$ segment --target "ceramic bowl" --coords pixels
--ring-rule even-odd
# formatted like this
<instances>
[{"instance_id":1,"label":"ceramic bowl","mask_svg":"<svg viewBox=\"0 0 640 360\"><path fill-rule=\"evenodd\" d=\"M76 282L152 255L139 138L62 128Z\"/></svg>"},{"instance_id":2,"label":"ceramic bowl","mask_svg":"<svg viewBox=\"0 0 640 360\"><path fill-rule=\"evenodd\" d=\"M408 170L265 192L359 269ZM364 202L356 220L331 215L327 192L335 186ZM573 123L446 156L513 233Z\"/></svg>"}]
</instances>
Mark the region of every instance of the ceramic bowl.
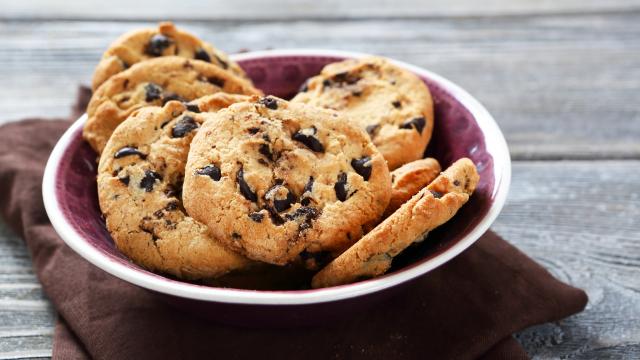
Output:
<instances>
[{"instance_id":1,"label":"ceramic bowl","mask_svg":"<svg viewBox=\"0 0 640 360\"><path fill-rule=\"evenodd\" d=\"M433 136L425 155L437 158L444 169L460 157L470 157L478 167L480 181L475 192L468 202L452 220L431 233L425 241L408 249L395 259L392 269L383 276L347 285L318 289L275 291L263 291L213 287L181 281L150 272L132 263L118 251L106 228L99 210L96 185L96 155L80 135L87 115L78 119L59 140L48 161L43 181L43 196L46 209L53 226L64 241L81 256L99 268L123 280L160 294L171 303L220 320L246 324L276 321L281 324L301 322L331 313L335 314L356 304L370 303L411 280L424 275L455 257L471 245L488 229L503 207L509 189L511 170L509 152L503 135L491 115L479 102L463 89L441 76L419 67L398 61L393 62L417 75L429 86L435 105L435 123ZM285 98L293 96L305 79L316 74L327 64L345 59L362 57L367 54L321 50L275 50L238 54L234 58L263 92Z\"/></svg>"}]
</instances>

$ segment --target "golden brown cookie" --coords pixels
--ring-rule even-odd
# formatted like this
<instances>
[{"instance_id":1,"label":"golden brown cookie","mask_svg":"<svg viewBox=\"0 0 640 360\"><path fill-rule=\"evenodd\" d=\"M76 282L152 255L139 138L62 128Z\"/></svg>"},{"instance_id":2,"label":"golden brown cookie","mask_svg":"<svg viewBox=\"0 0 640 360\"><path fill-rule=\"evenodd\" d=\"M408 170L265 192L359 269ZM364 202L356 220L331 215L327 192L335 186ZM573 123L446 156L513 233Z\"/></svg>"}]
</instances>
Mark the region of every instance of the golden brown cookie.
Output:
<instances>
[{"instance_id":1,"label":"golden brown cookie","mask_svg":"<svg viewBox=\"0 0 640 360\"><path fill-rule=\"evenodd\" d=\"M237 76L246 78L244 71L224 53L210 44L199 39L190 33L177 28L170 22L161 22L157 28L149 28L134 30L126 33L113 42L104 54L94 73L92 87L94 91L103 83L112 76L139 62L163 56L177 56L185 58L205 61L229 71Z\"/></svg>"},{"instance_id":2,"label":"golden brown cookie","mask_svg":"<svg viewBox=\"0 0 640 360\"><path fill-rule=\"evenodd\" d=\"M392 185L390 202L385 211L384 218L390 215L395 211L423 188L433 181L439 174L441 170L440 165L436 159L432 158L425 158L408 163L398 168L391 172Z\"/></svg>"},{"instance_id":3,"label":"golden brown cookie","mask_svg":"<svg viewBox=\"0 0 640 360\"><path fill-rule=\"evenodd\" d=\"M284 264L301 258L310 267L316 266L320 257L331 257L338 254L362 236L365 228L378 221L389 201L390 187L390 175L384 160L364 131L353 125L338 113L284 100L269 96L256 101L235 104L215 114L215 119L206 122L193 141L187 164L183 194L185 207L191 216L208 225L211 233L231 248L251 258L275 264Z\"/></svg>"},{"instance_id":4,"label":"golden brown cookie","mask_svg":"<svg viewBox=\"0 0 640 360\"><path fill-rule=\"evenodd\" d=\"M98 185L99 201L107 226L118 249L136 263L153 271L168 273L181 278L191 279L218 277L230 271L247 268L253 262L227 249L210 235L205 225L188 216L183 208L180 193L190 142L204 120L213 115L200 110L215 111L248 97L220 93L199 100L187 106L172 100L162 107L146 107L135 112L117 128L108 142L100 162L98 172Z\"/></svg>"},{"instance_id":5,"label":"golden brown cookie","mask_svg":"<svg viewBox=\"0 0 640 360\"><path fill-rule=\"evenodd\" d=\"M226 71L219 67L200 60L190 60L174 56L167 56L141 62L107 80L92 96L87 109L88 119L83 130L83 136L96 151L100 154L114 129L132 113L139 108L152 105L159 106L170 100L190 101L206 95L222 92L247 95L260 94L249 82Z\"/></svg>"},{"instance_id":6,"label":"golden brown cookie","mask_svg":"<svg viewBox=\"0 0 640 360\"><path fill-rule=\"evenodd\" d=\"M441 225L453 217L460 208L465 204L476 187L479 177L474 164L468 158L463 158L453 164L425 188L415 195L390 216L346 251L330 263L313 277L312 286L316 288L333 286L350 283L360 279L374 277L382 274L388 270L394 257L414 242L422 239L428 232Z\"/></svg>"},{"instance_id":7,"label":"golden brown cookie","mask_svg":"<svg viewBox=\"0 0 640 360\"><path fill-rule=\"evenodd\" d=\"M351 59L325 66L319 75L309 79L292 101L336 110L348 115L358 125L369 133L373 142L385 158L391 170L411 161L422 158L425 149L431 137L434 118L432 99L429 90L422 80L412 73L381 57L367 57L360 59Z\"/></svg>"}]
</instances>

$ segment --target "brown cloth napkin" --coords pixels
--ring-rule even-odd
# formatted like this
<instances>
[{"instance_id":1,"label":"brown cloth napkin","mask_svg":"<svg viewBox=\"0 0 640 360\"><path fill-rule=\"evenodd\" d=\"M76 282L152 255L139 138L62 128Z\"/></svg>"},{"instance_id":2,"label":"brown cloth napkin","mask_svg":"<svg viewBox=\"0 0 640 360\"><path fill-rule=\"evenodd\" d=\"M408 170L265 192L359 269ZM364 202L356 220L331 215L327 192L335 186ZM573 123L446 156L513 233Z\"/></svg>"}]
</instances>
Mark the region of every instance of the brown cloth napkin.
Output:
<instances>
[{"instance_id":1,"label":"brown cloth napkin","mask_svg":"<svg viewBox=\"0 0 640 360\"><path fill-rule=\"evenodd\" d=\"M464 253L414 282L403 292L376 305L366 312L356 312L333 323L298 329L250 329L218 324L176 311L150 292L120 280L91 265L67 247L54 231L46 215L41 198L41 184L44 165L55 142L70 124L68 120L46 120L30 119L0 127L0 211L6 222L25 239L33 260L34 267L46 293L60 314L54 336L53 357L57 359L92 358L103 359L218 358L243 359L248 358L367 359L423 358L438 359L527 359L527 355L511 334L532 325L561 319L582 310L588 299L584 292L561 282L527 256L490 231ZM85 89L81 94L76 110L83 109L89 95Z\"/></svg>"}]
</instances>

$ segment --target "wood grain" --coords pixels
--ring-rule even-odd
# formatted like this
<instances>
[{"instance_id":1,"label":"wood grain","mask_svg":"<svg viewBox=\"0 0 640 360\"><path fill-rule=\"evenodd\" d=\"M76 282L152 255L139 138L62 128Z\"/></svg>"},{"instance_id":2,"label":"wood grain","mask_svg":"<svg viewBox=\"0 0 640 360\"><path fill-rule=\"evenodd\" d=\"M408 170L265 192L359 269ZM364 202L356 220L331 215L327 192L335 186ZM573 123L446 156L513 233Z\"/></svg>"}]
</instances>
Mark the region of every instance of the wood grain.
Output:
<instances>
[{"instance_id":1,"label":"wood grain","mask_svg":"<svg viewBox=\"0 0 640 360\"><path fill-rule=\"evenodd\" d=\"M558 278L586 290L591 300L585 312L562 321L532 328L518 334L517 338L534 359L562 358L597 359L608 357L636 359L640 345L640 236L640 161L523 161L515 163L512 188L507 204L493 227L501 235L545 266ZM0 224L0 310L0 359L21 350L23 356L40 356L50 347L54 317L51 307L46 302L31 270L28 256L22 242Z\"/></svg>"},{"instance_id":2,"label":"wood grain","mask_svg":"<svg viewBox=\"0 0 640 360\"><path fill-rule=\"evenodd\" d=\"M43 0L26 0L22 1L2 0L0 18L21 19L59 18L68 19L121 19L125 20L138 19L151 20L168 18L186 20L239 20L286 20L340 18L345 19L402 17L406 18L454 16L523 15L554 13L578 13L624 11L632 11L640 9L640 0L521 0L517 1L503 0L474 1L470 0L430 0L426 1L406 0L382 1L353 0L349 1L333 0L316 1L312 0L282 0L278 1L238 0L233 1L217 0L210 1L182 0L177 7L174 0L137 1L111 0L106 7L103 2L82 0L53 1Z\"/></svg>"},{"instance_id":3,"label":"wood grain","mask_svg":"<svg viewBox=\"0 0 640 360\"><path fill-rule=\"evenodd\" d=\"M514 159L640 159L640 107L637 102L640 91L640 25L637 14L614 13L601 15L545 15L529 17L512 17L404 20L310 21L279 22L265 21L184 22L179 24L231 52L246 49L313 47L360 51L389 56L431 69L460 84L487 106L505 133ZM149 24L136 22L0 21L0 76L4 83L0 90L0 122L36 115L65 116L74 98L78 82L87 83L102 52L121 32Z\"/></svg>"}]
</instances>

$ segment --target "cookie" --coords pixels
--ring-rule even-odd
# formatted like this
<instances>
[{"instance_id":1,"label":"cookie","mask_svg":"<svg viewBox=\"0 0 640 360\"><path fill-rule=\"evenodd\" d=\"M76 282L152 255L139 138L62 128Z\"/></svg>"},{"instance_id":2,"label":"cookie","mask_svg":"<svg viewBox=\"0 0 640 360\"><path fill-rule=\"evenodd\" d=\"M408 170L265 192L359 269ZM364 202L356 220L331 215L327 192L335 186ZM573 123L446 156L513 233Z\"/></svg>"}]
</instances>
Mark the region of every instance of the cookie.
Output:
<instances>
[{"instance_id":1,"label":"cookie","mask_svg":"<svg viewBox=\"0 0 640 360\"><path fill-rule=\"evenodd\" d=\"M377 57L367 57L360 59L351 59L325 66L319 75L309 79L292 101L305 103L321 107L333 109L349 115L359 126L367 131L392 170L406 163L422 158L425 149L431 137L434 118L432 99L428 88L420 78L383 58Z\"/></svg>"},{"instance_id":2,"label":"cookie","mask_svg":"<svg viewBox=\"0 0 640 360\"><path fill-rule=\"evenodd\" d=\"M269 96L256 101L235 104L215 114L215 119L206 122L195 137L189 153L183 190L184 206L192 217L208 225L214 237L221 239L226 245L250 258L274 264L283 264L299 260L311 267L338 254L359 239L367 229L379 219L388 203L390 191L390 176L384 160L364 131L352 125L337 113Z\"/></svg>"},{"instance_id":3,"label":"cookie","mask_svg":"<svg viewBox=\"0 0 640 360\"><path fill-rule=\"evenodd\" d=\"M123 35L110 45L104 54L93 75L92 87L94 91L103 83L112 76L125 70L135 64L146 60L164 56L174 56L205 61L229 71L237 76L246 78L244 71L223 52L217 49L210 44L185 31L178 29L170 22L161 22L157 29L151 28L133 30Z\"/></svg>"},{"instance_id":4,"label":"cookie","mask_svg":"<svg viewBox=\"0 0 640 360\"><path fill-rule=\"evenodd\" d=\"M101 152L110 136L117 126L136 110L144 106L155 105L161 105L170 100L190 101L203 96L219 92L250 95L261 93L251 83L226 71L219 67L200 60L190 60L174 56L168 56L141 62L107 80L92 96L87 109L88 119L84 127L83 136L97 153Z\"/></svg>"},{"instance_id":5,"label":"cookie","mask_svg":"<svg viewBox=\"0 0 640 360\"><path fill-rule=\"evenodd\" d=\"M453 217L461 206L465 205L480 179L473 163L468 158L463 158L454 163L431 183L415 195L390 216L346 251L330 263L313 277L312 286L316 288L333 286L350 283L360 279L374 277L382 274L390 268L393 258L414 242L421 241L428 232L441 225Z\"/></svg>"},{"instance_id":6,"label":"cookie","mask_svg":"<svg viewBox=\"0 0 640 360\"><path fill-rule=\"evenodd\" d=\"M207 226L188 216L183 208L180 193L190 142L204 120L211 117L212 113L198 112L206 108L210 111L225 107L234 102L241 101L246 97L221 93L201 99L187 106L176 101L170 101L162 107L146 107L134 113L116 129L109 141L100 160L97 181L100 206L105 219L107 228L119 250L136 263L150 270L166 273L185 279L213 278L231 271L249 267L253 262L226 248L208 233Z\"/></svg>"},{"instance_id":7,"label":"cookie","mask_svg":"<svg viewBox=\"0 0 640 360\"><path fill-rule=\"evenodd\" d=\"M433 158L425 158L408 163L398 168L391 172L392 185L390 202L385 211L385 217L389 216L418 192L430 183L439 175L441 168L437 160Z\"/></svg>"}]
</instances>

